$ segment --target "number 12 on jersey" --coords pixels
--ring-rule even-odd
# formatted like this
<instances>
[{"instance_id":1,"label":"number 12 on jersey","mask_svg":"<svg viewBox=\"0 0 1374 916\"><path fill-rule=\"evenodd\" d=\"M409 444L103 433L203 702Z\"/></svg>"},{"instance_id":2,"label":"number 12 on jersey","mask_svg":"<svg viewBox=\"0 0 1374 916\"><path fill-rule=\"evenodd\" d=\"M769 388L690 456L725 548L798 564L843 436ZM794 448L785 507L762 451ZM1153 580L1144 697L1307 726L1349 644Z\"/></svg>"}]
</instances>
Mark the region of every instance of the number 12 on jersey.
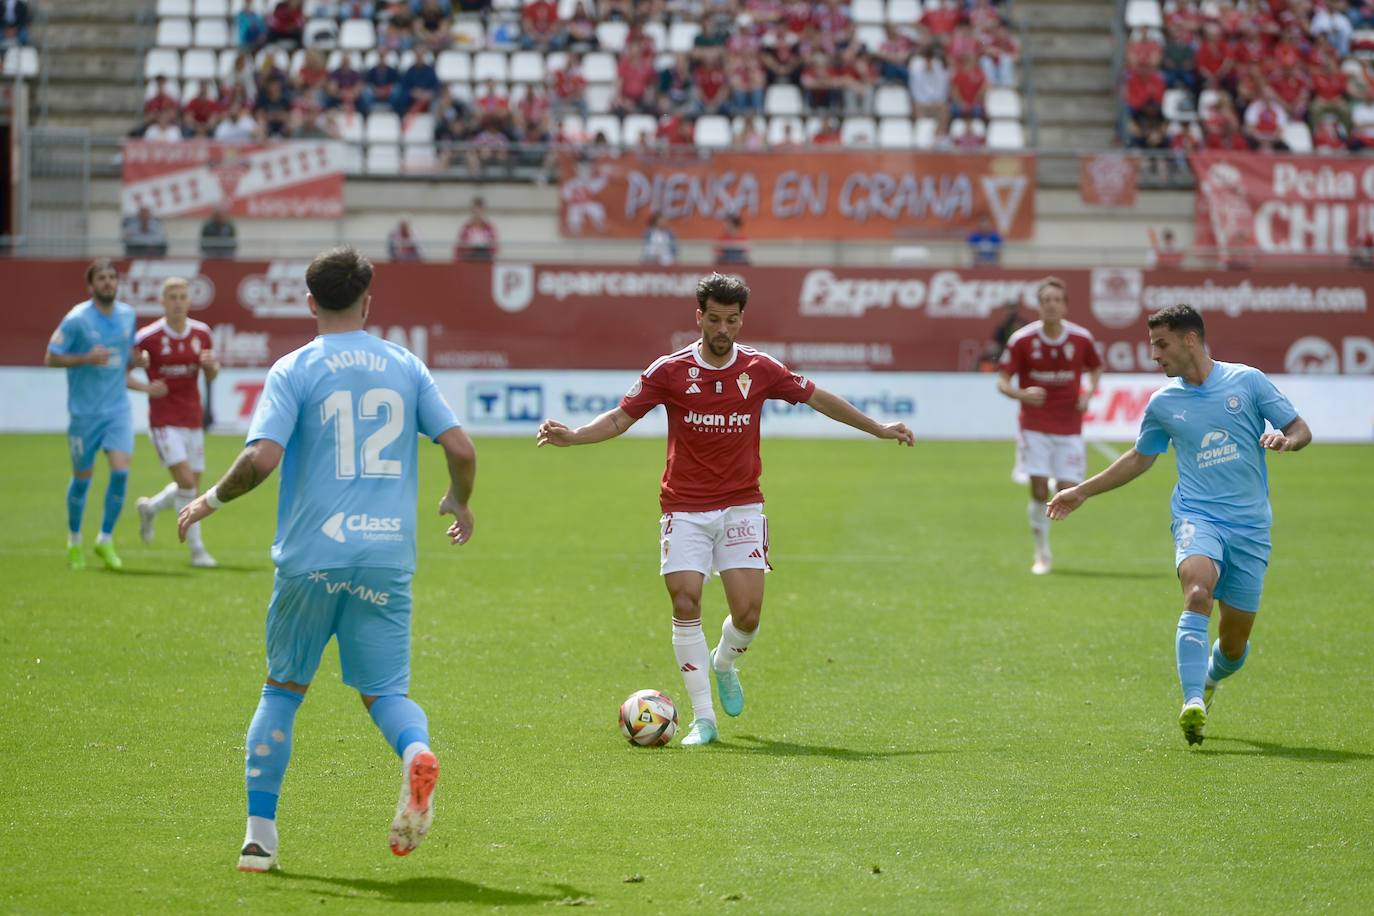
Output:
<instances>
[{"instance_id":1,"label":"number 12 on jersey","mask_svg":"<svg viewBox=\"0 0 1374 916\"><path fill-rule=\"evenodd\" d=\"M400 460L382 458L380 453L402 434L404 427L404 400L397 391L387 388L372 388L363 393L358 404L358 415L361 420L377 420L384 407L386 415L384 424L364 440L362 448L362 476L394 478L402 476L402 464ZM336 425L336 478L351 479L357 476L357 451L353 409L353 391L341 390L330 394L321 405L321 423L327 426L332 419Z\"/></svg>"}]
</instances>

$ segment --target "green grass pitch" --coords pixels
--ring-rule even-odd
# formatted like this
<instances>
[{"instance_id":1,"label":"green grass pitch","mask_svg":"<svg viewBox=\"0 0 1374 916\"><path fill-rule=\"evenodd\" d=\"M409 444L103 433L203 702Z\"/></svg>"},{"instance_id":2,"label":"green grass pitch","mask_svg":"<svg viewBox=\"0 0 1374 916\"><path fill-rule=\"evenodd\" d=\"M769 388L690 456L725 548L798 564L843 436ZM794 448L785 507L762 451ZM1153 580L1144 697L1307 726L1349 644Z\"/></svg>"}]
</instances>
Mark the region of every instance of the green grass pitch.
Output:
<instances>
[{"instance_id":1,"label":"green grass pitch","mask_svg":"<svg viewBox=\"0 0 1374 916\"><path fill-rule=\"evenodd\" d=\"M0 906L5 912L431 912L583 905L625 912L1369 912L1374 887L1374 448L1325 446L1270 459L1276 522L1272 563L1249 666L1220 692L1203 746L1190 750L1180 735L1172 637L1180 606L1167 523L1172 456L1127 489L1098 498L1054 530L1056 574L1034 579L1023 489L1009 482L1010 444L766 441L764 454L773 561L760 636L741 671L749 702L741 719L721 718L723 744L699 751L630 748L616 731L616 705L635 688L657 687L686 705L669 644L670 608L656 572L660 440L631 440L566 451L536 450L530 440L480 440L476 538L465 548L448 548L437 516L422 537L415 596L413 694L427 710L443 768L434 831L409 859L393 859L386 844L400 767L339 675L333 648L300 715L280 812L282 874L248 876L233 869L243 828L242 743L260 684L276 480L208 521L205 541L224 567L192 571L165 514L154 546L139 543L131 501L167 480L141 438L118 539L127 573L64 569L65 446L59 436L0 438L4 708L0 744L4 797ZM423 447L422 511L440 496L441 455ZM725 606L717 583L704 599L707 636L714 642ZM208 452L215 477L231 462L239 441L215 437ZM93 540L105 484L102 464L87 507L87 544Z\"/></svg>"}]
</instances>

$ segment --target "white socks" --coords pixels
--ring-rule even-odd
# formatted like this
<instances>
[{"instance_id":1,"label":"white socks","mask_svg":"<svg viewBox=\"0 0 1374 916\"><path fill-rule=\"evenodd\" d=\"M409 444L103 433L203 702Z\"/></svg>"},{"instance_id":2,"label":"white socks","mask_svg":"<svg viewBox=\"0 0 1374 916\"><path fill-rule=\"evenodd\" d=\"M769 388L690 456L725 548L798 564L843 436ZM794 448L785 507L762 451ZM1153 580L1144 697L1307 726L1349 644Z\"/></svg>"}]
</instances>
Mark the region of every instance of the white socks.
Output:
<instances>
[{"instance_id":1,"label":"white socks","mask_svg":"<svg viewBox=\"0 0 1374 916\"><path fill-rule=\"evenodd\" d=\"M751 632L742 632L735 627L731 616L727 615L723 621L721 640L716 650L714 664L716 670L724 672L730 670L742 657L757 634L757 629Z\"/></svg>"},{"instance_id":2,"label":"white socks","mask_svg":"<svg viewBox=\"0 0 1374 916\"><path fill-rule=\"evenodd\" d=\"M181 511L195 499L197 495L195 489L179 489L174 482L168 486L173 491L175 511L179 515ZM200 532L200 523L196 522L187 531L186 540L188 545L193 552L204 550ZM160 501L167 492L166 488L154 498Z\"/></svg>"},{"instance_id":3,"label":"white socks","mask_svg":"<svg viewBox=\"0 0 1374 916\"><path fill-rule=\"evenodd\" d=\"M176 482L170 482L158 493L148 499L147 508L153 512L159 512L171 508L179 491Z\"/></svg>"},{"instance_id":4,"label":"white socks","mask_svg":"<svg viewBox=\"0 0 1374 916\"><path fill-rule=\"evenodd\" d=\"M278 836L274 820L261 817L249 816L243 845L246 846L250 843L256 843L269 853L275 854L278 847Z\"/></svg>"},{"instance_id":5,"label":"white socks","mask_svg":"<svg viewBox=\"0 0 1374 916\"><path fill-rule=\"evenodd\" d=\"M1034 541L1037 555L1047 556L1050 554L1049 539L1050 520L1046 514L1046 505L1032 498L1028 503L1028 518Z\"/></svg>"},{"instance_id":6,"label":"white socks","mask_svg":"<svg viewBox=\"0 0 1374 916\"><path fill-rule=\"evenodd\" d=\"M672 640L674 653L690 698L694 718L715 721L708 675L709 654L700 619L688 621L673 618L673 629Z\"/></svg>"}]
</instances>

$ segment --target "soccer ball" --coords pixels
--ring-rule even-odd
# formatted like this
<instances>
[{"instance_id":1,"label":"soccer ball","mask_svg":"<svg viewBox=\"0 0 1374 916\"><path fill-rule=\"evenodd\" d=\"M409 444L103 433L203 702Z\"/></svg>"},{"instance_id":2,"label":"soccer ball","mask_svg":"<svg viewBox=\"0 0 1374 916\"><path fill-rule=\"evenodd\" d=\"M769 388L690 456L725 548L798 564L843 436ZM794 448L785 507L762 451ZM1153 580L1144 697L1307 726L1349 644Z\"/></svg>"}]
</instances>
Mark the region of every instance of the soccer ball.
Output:
<instances>
[{"instance_id":1,"label":"soccer ball","mask_svg":"<svg viewBox=\"0 0 1374 916\"><path fill-rule=\"evenodd\" d=\"M667 695L655 690L645 689L633 693L620 705L619 718L621 732L632 744L640 746L659 746L667 744L675 735L678 722L677 710L673 702Z\"/></svg>"}]
</instances>

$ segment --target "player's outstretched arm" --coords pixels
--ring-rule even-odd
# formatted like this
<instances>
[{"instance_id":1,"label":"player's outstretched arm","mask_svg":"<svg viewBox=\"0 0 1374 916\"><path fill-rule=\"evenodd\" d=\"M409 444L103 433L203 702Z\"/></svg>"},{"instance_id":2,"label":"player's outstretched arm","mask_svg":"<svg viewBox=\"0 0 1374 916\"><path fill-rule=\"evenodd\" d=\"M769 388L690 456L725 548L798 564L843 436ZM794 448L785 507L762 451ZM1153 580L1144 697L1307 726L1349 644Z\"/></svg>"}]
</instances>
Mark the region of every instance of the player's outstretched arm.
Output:
<instances>
[{"instance_id":1,"label":"player's outstretched arm","mask_svg":"<svg viewBox=\"0 0 1374 916\"><path fill-rule=\"evenodd\" d=\"M600 415L590 423L573 430L558 420L547 419L540 424L537 434L537 447L548 445L563 447L598 443L619 436L631 427L637 421L621 408L617 407Z\"/></svg>"},{"instance_id":2,"label":"player's outstretched arm","mask_svg":"<svg viewBox=\"0 0 1374 916\"><path fill-rule=\"evenodd\" d=\"M1048 504L1046 513L1052 520L1061 520L1081 505L1088 498L1123 486L1142 474L1152 466L1158 456L1153 454L1141 454L1134 447L1115 460L1107 469L1077 485L1058 492Z\"/></svg>"},{"instance_id":3,"label":"player's outstretched arm","mask_svg":"<svg viewBox=\"0 0 1374 916\"><path fill-rule=\"evenodd\" d=\"M1259 439L1260 447L1280 452L1298 451L1310 444L1312 437L1310 428L1302 418L1298 416L1280 431L1272 430L1263 434Z\"/></svg>"},{"instance_id":4,"label":"player's outstretched arm","mask_svg":"<svg viewBox=\"0 0 1374 916\"><path fill-rule=\"evenodd\" d=\"M164 380L145 381L139 378L131 370L126 373L126 389L142 392L153 398L162 397L169 392Z\"/></svg>"},{"instance_id":5,"label":"player's outstretched arm","mask_svg":"<svg viewBox=\"0 0 1374 916\"><path fill-rule=\"evenodd\" d=\"M914 433L903 423L882 424L864 414L846 400L817 386L806 403L821 414L881 439L894 439L903 444L914 447Z\"/></svg>"},{"instance_id":6,"label":"player's outstretched arm","mask_svg":"<svg viewBox=\"0 0 1374 916\"><path fill-rule=\"evenodd\" d=\"M191 525L210 515L222 505L250 491L268 478L280 462L284 450L282 445L269 439L257 439L247 445L230 468L215 486L195 499L180 512L178 518L178 538L184 542L187 531Z\"/></svg>"},{"instance_id":7,"label":"player's outstretched arm","mask_svg":"<svg viewBox=\"0 0 1374 916\"><path fill-rule=\"evenodd\" d=\"M451 486L440 501L439 514L454 516L454 521L446 532L454 544L464 544L471 538L474 526L474 517L468 505L474 488L476 468L475 446L462 428L455 426L441 434L436 441L445 450Z\"/></svg>"}]
</instances>

